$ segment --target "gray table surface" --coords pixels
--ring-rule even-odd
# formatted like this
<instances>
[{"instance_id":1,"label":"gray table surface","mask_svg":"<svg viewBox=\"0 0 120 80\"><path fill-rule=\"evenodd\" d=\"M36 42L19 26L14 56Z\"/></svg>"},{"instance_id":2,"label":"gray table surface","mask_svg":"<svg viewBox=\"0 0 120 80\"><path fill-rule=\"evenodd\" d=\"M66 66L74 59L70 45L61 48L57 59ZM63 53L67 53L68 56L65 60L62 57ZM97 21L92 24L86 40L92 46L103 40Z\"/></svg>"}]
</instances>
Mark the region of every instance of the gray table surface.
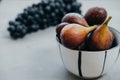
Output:
<instances>
[{"instance_id":1,"label":"gray table surface","mask_svg":"<svg viewBox=\"0 0 120 80\"><path fill-rule=\"evenodd\" d=\"M55 27L52 27L42 31L41 30L37 32L29 34L22 39L14 40L11 39L7 30L6 29L8 26L8 21L10 20L14 20L18 13L21 13L25 7L30 6L34 3L37 3L41 0L2 0L2 2L0 2L0 80L80 80L80 79L67 71L64 66L61 60L61 59L55 36ZM113 17L113 18L109 24L111 26L120 31L120 9L119 5L120 1L118 0L113 0L115 1L109 0L77 0L82 3L82 10L83 14L91 7L97 6L106 8L108 15L114 16ZM112 70L110 70L108 74L99 79L100 80L120 80L120 75L119 77L120 71L120 58Z\"/></svg>"}]
</instances>

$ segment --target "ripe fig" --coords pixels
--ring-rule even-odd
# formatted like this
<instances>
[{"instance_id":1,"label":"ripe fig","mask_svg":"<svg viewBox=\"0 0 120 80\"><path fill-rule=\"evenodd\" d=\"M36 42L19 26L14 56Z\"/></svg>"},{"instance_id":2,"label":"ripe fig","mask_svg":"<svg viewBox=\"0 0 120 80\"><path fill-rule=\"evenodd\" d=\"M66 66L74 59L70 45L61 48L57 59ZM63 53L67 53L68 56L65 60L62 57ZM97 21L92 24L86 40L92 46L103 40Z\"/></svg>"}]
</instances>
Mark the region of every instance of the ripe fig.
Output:
<instances>
[{"instance_id":1,"label":"ripe fig","mask_svg":"<svg viewBox=\"0 0 120 80\"><path fill-rule=\"evenodd\" d=\"M99 26L98 27L89 37L88 42L89 46L88 44L88 49L91 50L95 51L106 50L110 48L112 44L114 39L114 35L110 29L108 27L108 23L112 17L110 16L104 23Z\"/></svg>"},{"instance_id":2,"label":"ripe fig","mask_svg":"<svg viewBox=\"0 0 120 80\"><path fill-rule=\"evenodd\" d=\"M69 13L67 14L62 18L62 22L75 23L88 27L89 26L85 19L79 14L77 13Z\"/></svg>"},{"instance_id":3,"label":"ripe fig","mask_svg":"<svg viewBox=\"0 0 120 80\"><path fill-rule=\"evenodd\" d=\"M58 24L56 28L56 35L57 39L61 44L60 36L61 30L62 30L64 26L68 25L70 23L64 22L59 24Z\"/></svg>"},{"instance_id":4,"label":"ripe fig","mask_svg":"<svg viewBox=\"0 0 120 80\"><path fill-rule=\"evenodd\" d=\"M90 8L86 13L84 17L87 22L90 26L101 24L105 21L107 16L107 12L104 8L98 7L92 7L94 8Z\"/></svg>"},{"instance_id":5,"label":"ripe fig","mask_svg":"<svg viewBox=\"0 0 120 80\"><path fill-rule=\"evenodd\" d=\"M74 24L69 24L64 27L61 31L60 37L62 44L66 47L70 49L79 49L79 48L83 42L84 42L87 37L88 34L95 29L96 29L96 26L90 27L85 27L81 25L77 24L76 24L72 23Z\"/></svg>"}]
</instances>

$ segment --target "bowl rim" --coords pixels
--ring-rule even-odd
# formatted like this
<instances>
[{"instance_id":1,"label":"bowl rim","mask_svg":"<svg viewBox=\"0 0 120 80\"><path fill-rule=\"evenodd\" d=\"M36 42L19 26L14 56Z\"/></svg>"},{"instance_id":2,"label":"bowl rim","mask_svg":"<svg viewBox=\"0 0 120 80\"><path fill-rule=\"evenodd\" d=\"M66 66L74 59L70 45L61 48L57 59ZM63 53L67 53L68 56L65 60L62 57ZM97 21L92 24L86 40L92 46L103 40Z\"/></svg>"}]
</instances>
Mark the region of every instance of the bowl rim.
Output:
<instances>
[{"instance_id":1,"label":"bowl rim","mask_svg":"<svg viewBox=\"0 0 120 80\"><path fill-rule=\"evenodd\" d=\"M94 51L81 50L75 50L67 48L60 43L58 44L69 50L81 52L94 52L92 53L99 52L103 52L108 51L114 49L118 47L120 48L120 45L119 44L113 47L106 50Z\"/></svg>"},{"instance_id":2,"label":"bowl rim","mask_svg":"<svg viewBox=\"0 0 120 80\"><path fill-rule=\"evenodd\" d=\"M120 48L120 45L117 45L113 47L106 50L94 51L89 51L83 50L79 50L77 51L84 52L94 52L92 53L99 52L103 52L112 50L118 47Z\"/></svg>"}]
</instances>

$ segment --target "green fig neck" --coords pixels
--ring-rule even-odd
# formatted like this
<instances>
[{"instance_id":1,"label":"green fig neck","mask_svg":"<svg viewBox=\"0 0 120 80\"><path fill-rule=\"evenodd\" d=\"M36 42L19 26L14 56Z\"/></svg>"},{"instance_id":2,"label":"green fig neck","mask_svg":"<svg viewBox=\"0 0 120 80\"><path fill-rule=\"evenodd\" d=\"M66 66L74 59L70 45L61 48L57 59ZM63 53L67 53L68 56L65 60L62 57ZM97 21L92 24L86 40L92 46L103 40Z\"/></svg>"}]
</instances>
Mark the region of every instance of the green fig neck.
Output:
<instances>
[{"instance_id":1,"label":"green fig neck","mask_svg":"<svg viewBox=\"0 0 120 80\"><path fill-rule=\"evenodd\" d=\"M110 17L102 24L108 25L109 22L112 18L112 16L108 16Z\"/></svg>"},{"instance_id":2,"label":"green fig neck","mask_svg":"<svg viewBox=\"0 0 120 80\"><path fill-rule=\"evenodd\" d=\"M88 28L88 32L90 32L96 29L97 27L95 24L94 26L88 27L86 28Z\"/></svg>"},{"instance_id":3,"label":"green fig neck","mask_svg":"<svg viewBox=\"0 0 120 80\"><path fill-rule=\"evenodd\" d=\"M109 22L112 18L112 16L108 16L110 17L101 25L101 28L108 28L108 24Z\"/></svg>"}]
</instances>

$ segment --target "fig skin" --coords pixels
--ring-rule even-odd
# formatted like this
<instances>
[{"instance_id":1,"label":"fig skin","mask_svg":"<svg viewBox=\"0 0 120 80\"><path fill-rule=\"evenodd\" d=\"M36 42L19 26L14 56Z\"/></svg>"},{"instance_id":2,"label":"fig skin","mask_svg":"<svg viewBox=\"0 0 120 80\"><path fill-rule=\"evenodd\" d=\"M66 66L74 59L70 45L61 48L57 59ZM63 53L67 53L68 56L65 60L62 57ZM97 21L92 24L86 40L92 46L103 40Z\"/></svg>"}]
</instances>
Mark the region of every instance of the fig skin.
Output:
<instances>
[{"instance_id":1,"label":"fig skin","mask_svg":"<svg viewBox=\"0 0 120 80\"><path fill-rule=\"evenodd\" d=\"M64 22L59 24L58 24L56 28L56 34L57 40L61 43L60 35L61 31L63 28L64 27L70 23Z\"/></svg>"},{"instance_id":2,"label":"fig skin","mask_svg":"<svg viewBox=\"0 0 120 80\"><path fill-rule=\"evenodd\" d=\"M107 17L107 12L104 8L100 7L92 7L94 8L90 8L86 13L84 16L85 19L90 26L102 24L106 19Z\"/></svg>"},{"instance_id":3,"label":"fig skin","mask_svg":"<svg viewBox=\"0 0 120 80\"><path fill-rule=\"evenodd\" d=\"M82 25L86 27L88 27L89 26L87 22L84 18L84 17L77 13L68 13L62 18L62 22L75 23Z\"/></svg>"},{"instance_id":4,"label":"fig skin","mask_svg":"<svg viewBox=\"0 0 120 80\"><path fill-rule=\"evenodd\" d=\"M90 27L85 27L81 25L73 23L74 24L69 24L64 27L61 31L60 38L63 45L68 48L71 49L75 50L80 48L83 43L86 39L89 33L95 29L96 29L96 26Z\"/></svg>"}]
</instances>

